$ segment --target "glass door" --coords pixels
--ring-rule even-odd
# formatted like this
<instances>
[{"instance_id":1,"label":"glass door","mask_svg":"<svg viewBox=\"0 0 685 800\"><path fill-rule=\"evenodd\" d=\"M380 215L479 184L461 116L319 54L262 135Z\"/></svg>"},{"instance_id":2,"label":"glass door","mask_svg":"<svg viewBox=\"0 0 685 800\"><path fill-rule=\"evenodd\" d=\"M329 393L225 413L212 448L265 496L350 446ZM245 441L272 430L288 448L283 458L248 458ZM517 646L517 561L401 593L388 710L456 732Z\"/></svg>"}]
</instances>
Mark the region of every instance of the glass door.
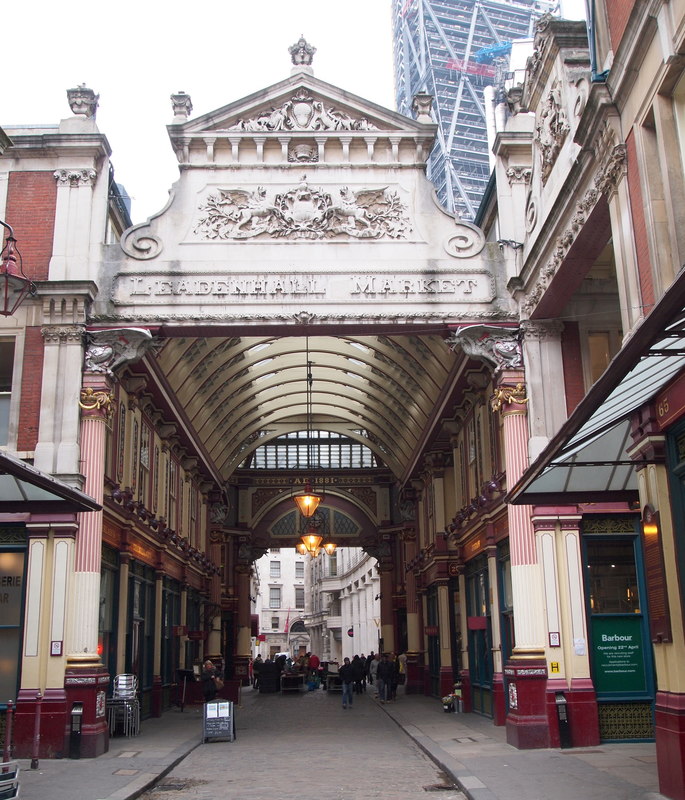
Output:
<instances>
[{"instance_id":1,"label":"glass door","mask_svg":"<svg viewBox=\"0 0 685 800\"><path fill-rule=\"evenodd\" d=\"M587 608L592 677L597 695L601 739L605 741L648 740L654 738L653 705L655 694L651 642L649 636L642 556L637 527L640 521L630 516L587 521L584 525L584 540ZM587 535L592 529L605 531L605 535Z\"/></svg>"},{"instance_id":2,"label":"glass door","mask_svg":"<svg viewBox=\"0 0 685 800\"><path fill-rule=\"evenodd\" d=\"M468 564L466 577L468 628L469 671L470 675L473 711L488 716L492 716L492 686L493 674L492 641L489 596L489 587L487 557L483 554Z\"/></svg>"}]
</instances>

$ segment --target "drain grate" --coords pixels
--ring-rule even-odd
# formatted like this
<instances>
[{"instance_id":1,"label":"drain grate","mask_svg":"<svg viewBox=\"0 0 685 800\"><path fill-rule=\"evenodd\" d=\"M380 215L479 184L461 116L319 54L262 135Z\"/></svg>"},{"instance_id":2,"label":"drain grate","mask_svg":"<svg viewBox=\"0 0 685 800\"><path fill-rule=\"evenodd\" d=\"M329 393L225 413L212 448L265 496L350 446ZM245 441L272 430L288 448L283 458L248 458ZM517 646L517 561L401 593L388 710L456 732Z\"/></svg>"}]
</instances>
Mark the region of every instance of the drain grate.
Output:
<instances>
[{"instance_id":1,"label":"drain grate","mask_svg":"<svg viewBox=\"0 0 685 800\"><path fill-rule=\"evenodd\" d=\"M187 789L189 785L189 781L179 780L168 780L160 783L155 787L157 790L164 791L181 791Z\"/></svg>"},{"instance_id":2,"label":"drain grate","mask_svg":"<svg viewBox=\"0 0 685 800\"><path fill-rule=\"evenodd\" d=\"M427 792L450 791L456 790L458 788L453 784L432 784L423 787L423 790Z\"/></svg>"}]
</instances>

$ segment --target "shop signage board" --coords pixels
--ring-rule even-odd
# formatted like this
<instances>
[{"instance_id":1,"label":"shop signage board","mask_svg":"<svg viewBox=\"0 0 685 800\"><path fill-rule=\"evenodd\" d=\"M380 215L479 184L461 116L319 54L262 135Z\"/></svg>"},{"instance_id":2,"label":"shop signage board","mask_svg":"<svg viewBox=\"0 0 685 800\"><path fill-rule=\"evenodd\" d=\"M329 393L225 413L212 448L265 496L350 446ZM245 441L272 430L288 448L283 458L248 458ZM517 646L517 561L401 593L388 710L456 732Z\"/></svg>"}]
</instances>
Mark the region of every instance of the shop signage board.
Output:
<instances>
[{"instance_id":1,"label":"shop signage board","mask_svg":"<svg viewBox=\"0 0 685 800\"><path fill-rule=\"evenodd\" d=\"M616 617L594 618L592 622L592 639L594 674L594 684L598 694L608 693L617 694L643 693L647 690L646 681L644 643L642 633L642 619L638 616L633 617Z\"/></svg>"},{"instance_id":2,"label":"shop signage board","mask_svg":"<svg viewBox=\"0 0 685 800\"><path fill-rule=\"evenodd\" d=\"M207 702L203 705L203 731L202 742L204 743L211 739L221 739L232 741L235 739L235 730L234 703L230 701L222 701Z\"/></svg>"}]
</instances>

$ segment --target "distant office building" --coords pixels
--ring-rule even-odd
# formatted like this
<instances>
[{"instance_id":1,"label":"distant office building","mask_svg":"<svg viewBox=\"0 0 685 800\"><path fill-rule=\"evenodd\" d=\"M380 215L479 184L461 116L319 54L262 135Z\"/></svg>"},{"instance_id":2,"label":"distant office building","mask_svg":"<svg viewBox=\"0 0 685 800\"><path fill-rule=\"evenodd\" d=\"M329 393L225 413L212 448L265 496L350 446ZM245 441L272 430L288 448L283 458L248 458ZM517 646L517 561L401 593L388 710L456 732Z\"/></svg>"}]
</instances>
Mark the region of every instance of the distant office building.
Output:
<instances>
[{"instance_id":1,"label":"distant office building","mask_svg":"<svg viewBox=\"0 0 685 800\"><path fill-rule=\"evenodd\" d=\"M496 83L498 69L507 69L509 44L513 40L532 36L536 19L556 5L544 0L512 0L506 3L495 0L393 0L393 30L397 109L408 116L412 116L412 98L418 92L426 91L434 97L433 115L438 127L436 144L428 162L428 176L435 186L440 203L466 220L474 219L490 174L483 89Z\"/></svg>"}]
</instances>

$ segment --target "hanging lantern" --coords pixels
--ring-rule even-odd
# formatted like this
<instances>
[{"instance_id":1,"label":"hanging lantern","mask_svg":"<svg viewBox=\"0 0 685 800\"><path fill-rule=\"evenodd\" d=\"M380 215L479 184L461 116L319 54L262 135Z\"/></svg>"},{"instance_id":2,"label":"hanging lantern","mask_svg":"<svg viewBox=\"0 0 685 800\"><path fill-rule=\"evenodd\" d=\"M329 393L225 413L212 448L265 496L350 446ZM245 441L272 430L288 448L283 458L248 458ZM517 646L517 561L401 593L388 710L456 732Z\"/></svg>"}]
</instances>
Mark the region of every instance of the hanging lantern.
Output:
<instances>
[{"instance_id":1,"label":"hanging lantern","mask_svg":"<svg viewBox=\"0 0 685 800\"><path fill-rule=\"evenodd\" d=\"M330 540L326 540L322 546L322 548L327 555L332 556L335 551L337 547L337 544Z\"/></svg>"},{"instance_id":2,"label":"hanging lantern","mask_svg":"<svg viewBox=\"0 0 685 800\"><path fill-rule=\"evenodd\" d=\"M315 554L320 549L320 545L323 539L324 538L314 530L308 530L301 537L307 551L311 555Z\"/></svg>"},{"instance_id":3,"label":"hanging lantern","mask_svg":"<svg viewBox=\"0 0 685 800\"><path fill-rule=\"evenodd\" d=\"M302 516L308 519L315 513L322 499L320 495L316 494L312 489L311 483L307 481L303 492L293 496L294 501L298 507Z\"/></svg>"},{"instance_id":4,"label":"hanging lantern","mask_svg":"<svg viewBox=\"0 0 685 800\"><path fill-rule=\"evenodd\" d=\"M36 288L32 281L24 274L21 255L17 247L12 227L0 220L0 224L9 231L0 255L0 316L11 316L18 308L27 296L35 294Z\"/></svg>"}]
</instances>

